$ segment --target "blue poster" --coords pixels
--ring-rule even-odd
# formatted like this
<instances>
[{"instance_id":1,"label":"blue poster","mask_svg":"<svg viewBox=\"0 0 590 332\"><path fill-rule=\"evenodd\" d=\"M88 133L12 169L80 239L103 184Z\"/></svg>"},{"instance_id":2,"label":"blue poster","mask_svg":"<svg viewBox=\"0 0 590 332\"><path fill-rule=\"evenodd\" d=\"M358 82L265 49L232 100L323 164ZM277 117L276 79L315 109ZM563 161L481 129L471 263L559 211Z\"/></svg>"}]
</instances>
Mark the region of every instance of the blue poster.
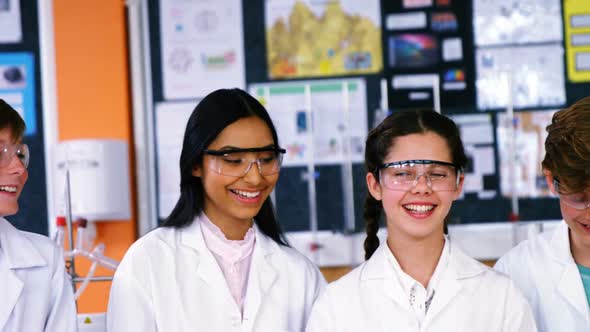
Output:
<instances>
[{"instance_id":1,"label":"blue poster","mask_svg":"<svg viewBox=\"0 0 590 332\"><path fill-rule=\"evenodd\" d=\"M0 53L0 98L3 99L21 114L26 124L26 130L25 135L35 135L37 131L36 125L35 92L35 71L33 53L23 52L21 53Z\"/></svg>"}]
</instances>

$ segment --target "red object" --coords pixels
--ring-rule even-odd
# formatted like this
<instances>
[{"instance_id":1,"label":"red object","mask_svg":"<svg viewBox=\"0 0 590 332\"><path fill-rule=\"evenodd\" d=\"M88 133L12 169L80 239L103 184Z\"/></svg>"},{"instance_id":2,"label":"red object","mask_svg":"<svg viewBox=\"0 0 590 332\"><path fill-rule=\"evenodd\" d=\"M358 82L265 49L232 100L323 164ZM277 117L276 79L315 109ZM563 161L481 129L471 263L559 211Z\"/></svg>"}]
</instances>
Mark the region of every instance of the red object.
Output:
<instances>
[{"instance_id":1,"label":"red object","mask_svg":"<svg viewBox=\"0 0 590 332\"><path fill-rule=\"evenodd\" d=\"M519 220L519 215L512 212L509 215L509 221L511 222L515 222Z\"/></svg>"},{"instance_id":2,"label":"red object","mask_svg":"<svg viewBox=\"0 0 590 332\"><path fill-rule=\"evenodd\" d=\"M313 252L317 251L323 247L321 244L317 243L311 243L310 246L310 250Z\"/></svg>"},{"instance_id":3,"label":"red object","mask_svg":"<svg viewBox=\"0 0 590 332\"><path fill-rule=\"evenodd\" d=\"M86 228L87 226L87 221L88 223L87 219L81 218L79 219L77 219L76 222L79 227Z\"/></svg>"},{"instance_id":4,"label":"red object","mask_svg":"<svg viewBox=\"0 0 590 332\"><path fill-rule=\"evenodd\" d=\"M56 219L56 225L59 226L65 227L66 223L66 218L62 216L58 216Z\"/></svg>"}]
</instances>

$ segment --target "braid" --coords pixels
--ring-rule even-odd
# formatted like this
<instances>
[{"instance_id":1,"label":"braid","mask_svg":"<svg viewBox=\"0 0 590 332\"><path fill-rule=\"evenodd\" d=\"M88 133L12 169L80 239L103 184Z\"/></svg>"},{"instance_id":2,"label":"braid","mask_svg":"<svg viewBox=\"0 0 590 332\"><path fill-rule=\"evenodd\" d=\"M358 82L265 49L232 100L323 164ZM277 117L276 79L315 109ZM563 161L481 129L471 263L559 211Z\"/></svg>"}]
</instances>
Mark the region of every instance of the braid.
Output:
<instances>
[{"instance_id":1,"label":"braid","mask_svg":"<svg viewBox=\"0 0 590 332\"><path fill-rule=\"evenodd\" d=\"M368 260L376 250L379 246L379 237L378 239L377 234L379 227L379 219L381 215L382 206L380 201L376 200L373 196L369 194L365 201L364 211L363 215L365 222L366 238L364 242L365 255L365 259Z\"/></svg>"}]
</instances>

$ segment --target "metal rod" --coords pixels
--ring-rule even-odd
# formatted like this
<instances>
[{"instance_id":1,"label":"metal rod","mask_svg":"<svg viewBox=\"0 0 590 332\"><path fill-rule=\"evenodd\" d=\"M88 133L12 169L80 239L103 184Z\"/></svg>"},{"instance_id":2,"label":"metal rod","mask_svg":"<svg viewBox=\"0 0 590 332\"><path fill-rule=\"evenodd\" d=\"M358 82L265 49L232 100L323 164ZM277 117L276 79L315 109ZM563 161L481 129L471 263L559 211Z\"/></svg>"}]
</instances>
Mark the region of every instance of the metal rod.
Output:
<instances>
[{"instance_id":1,"label":"metal rod","mask_svg":"<svg viewBox=\"0 0 590 332\"><path fill-rule=\"evenodd\" d=\"M311 83L305 83L304 88L306 122L309 129L307 137L307 172L309 207L310 229L312 233L312 241L314 245L318 245L318 233L317 206L315 180L315 165L314 132L315 130L313 116L311 90ZM316 264L319 264L318 250L313 251L313 259Z\"/></svg>"},{"instance_id":2,"label":"metal rod","mask_svg":"<svg viewBox=\"0 0 590 332\"><path fill-rule=\"evenodd\" d=\"M65 203L66 221L68 232L68 243L69 251L71 252L74 250L73 235L72 214L71 199L71 185L70 181L69 158L68 154L66 152L65 171ZM77 276L75 270L75 260L73 256L68 259L69 272L74 280ZM72 280L72 286L75 293L76 290L76 284Z\"/></svg>"},{"instance_id":3,"label":"metal rod","mask_svg":"<svg viewBox=\"0 0 590 332\"><path fill-rule=\"evenodd\" d=\"M507 72L506 76L508 92L507 109L507 114L510 123L509 128L509 150L510 180L510 189L512 193L511 198L511 207L514 218L518 218L519 214L518 189L516 176L518 169L517 161L516 134L514 109L513 96L513 81L512 72Z\"/></svg>"},{"instance_id":4,"label":"metal rod","mask_svg":"<svg viewBox=\"0 0 590 332\"><path fill-rule=\"evenodd\" d=\"M270 107L270 86L268 85L266 86L265 86L263 90L264 92L264 96L265 106L268 112L272 119L272 111ZM278 205L276 199L276 186L271 193L270 196L273 203L273 206L275 211L275 215L278 215Z\"/></svg>"},{"instance_id":5,"label":"metal rod","mask_svg":"<svg viewBox=\"0 0 590 332\"><path fill-rule=\"evenodd\" d=\"M348 81L345 80L342 85L342 103L344 119L344 128L342 144L343 160L341 167L341 178L343 189L344 215L345 219L345 232L350 233L354 232L355 228L354 190L353 182L352 159L352 153L351 136L350 132L352 126L350 112L350 103L349 86Z\"/></svg>"},{"instance_id":6,"label":"metal rod","mask_svg":"<svg viewBox=\"0 0 590 332\"><path fill-rule=\"evenodd\" d=\"M97 281L100 282L112 281L113 280L113 276L95 276L97 277L93 277L89 278L91 282ZM80 277L76 277L71 279L74 284L76 283L80 283L87 279L87 278Z\"/></svg>"}]
</instances>

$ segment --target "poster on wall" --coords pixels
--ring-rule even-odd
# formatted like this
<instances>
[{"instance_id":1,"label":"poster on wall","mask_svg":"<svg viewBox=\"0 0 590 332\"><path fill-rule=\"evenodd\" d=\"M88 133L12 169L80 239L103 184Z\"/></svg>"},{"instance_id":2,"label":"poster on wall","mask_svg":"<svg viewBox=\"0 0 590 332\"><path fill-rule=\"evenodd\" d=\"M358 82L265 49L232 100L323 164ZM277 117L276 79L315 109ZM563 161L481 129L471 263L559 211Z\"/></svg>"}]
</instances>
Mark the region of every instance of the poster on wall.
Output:
<instances>
[{"instance_id":1,"label":"poster on wall","mask_svg":"<svg viewBox=\"0 0 590 332\"><path fill-rule=\"evenodd\" d=\"M401 69L409 69L431 67L438 64L440 60L439 56L440 52L437 38L430 34L419 33L417 34L404 34L394 35L388 38L389 57L388 61L390 68Z\"/></svg>"},{"instance_id":2,"label":"poster on wall","mask_svg":"<svg viewBox=\"0 0 590 332\"><path fill-rule=\"evenodd\" d=\"M564 17L566 37L566 41L567 71L569 80L573 82L590 82L590 5L587 0L569 0L564 2Z\"/></svg>"},{"instance_id":3,"label":"poster on wall","mask_svg":"<svg viewBox=\"0 0 590 332\"><path fill-rule=\"evenodd\" d=\"M491 114L467 114L465 115L454 115L448 116L456 123L459 128L468 161L465 170L465 175L463 189L463 194L473 194L477 195L478 199L491 199L495 197L497 193L494 184L487 180L496 174L494 148L494 136Z\"/></svg>"},{"instance_id":4,"label":"poster on wall","mask_svg":"<svg viewBox=\"0 0 590 332\"><path fill-rule=\"evenodd\" d=\"M557 0L473 0L473 19L475 42L476 46L482 46L529 43L556 42L562 40L561 1Z\"/></svg>"},{"instance_id":5,"label":"poster on wall","mask_svg":"<svg viewBox=\"0 0 590 332\"><path fill-rule=\"evenodd\" d=\"M162 102L155 105L156 129L157 179L158 189L158 214L159 218L166 218L172 210L180 195L180 178L179 163L182 146L184 131L188 120L197 103L195 102Z\"/></svg>"},{"instance_id":6,"label":"poster on wall","mask_svg":"<svg viewBox=\"0 0 590 332\"><path fill-rule=\"evenodd\" d=\"M254 84L249 87L250 94L259 99L269 112L278 132L280 145L287 150L283 162L283 166L303 166L311 162L317 165L343 164L349 157L352 162L364 162L364 143L368 130L366 102L366 88L364 79L347 79L345 80L323 80ZM310 88L311 112L306 111L306 85ZM345 93L345 83L349 93Z\"/></svg>"},{"instance_id":7,"label":"poster on wall","mask_svg":"<svg viewBox=\"0 0 590 332\"><path fill-rule=\"evenodd\" d=\"M37 131L36 123L35 96L35 72L33 55L30 53L0 53L0 99L3 99L15 109L18 111L25 121L26 125L25 135L34 135Z\"/></svg>"},{"instance_id":8,"label":"poster on wall","mask_svg":"<svg viewBox=\"0 0 590 332\"><path fill-rule=\"evenodd\" d=\"M429 107L436 104L444 108L449 107L461 107L473 103L474 86L466 83L473 75L474 69L464 53L465 44L469 42L468 37L470 32L462 17L469 15L469 9L458 6L453 6L447 1L432 1L411 11L399 11L410 7L404 6L400 7L396 2L387 2L383 5L386 12L385 21L386 29L384 41L386 66L385 73L393 77L394 85L389 96L391 107L398 108ZM422 76L433 75L437 80L428 82L427 86L418 86L413 83L418 82ZM411 84L407 86L397 86L396 82L406 81ZM437 86L438 96L433 94L433 86ZM408 2L416 5L420 2Z\"/></svg>"},{"instance_id":9,"label":"poster on wall","mask_svg":"<svg viewBox=\"0 0 590 332\"><path fill-rule=\"evenodd\" d=\"M500 183L502 195L506 197L511 197L514 190L519 198L527 198L550 197L551 195L543 174L541 164L545 154L544 143L547 137L546 126L550 124L552 117L556 110L544 110L542 111L532 111L516 112L514 122L504 113L497 113L497 122L498 154L500 158ZM514 144L514 163L510 162L510 144ZM514 135L511 136L510 126L514 126Z\"/></svg>"},{"instance_id":10,"label":"poster on wall","mask_svg":"<svg viewBox=\"0 0 590 332\"><path fill-rule=\"evenodd\" d=\"M563 56L563 47L557 44L553 45L545 45L487 48L476 49L476 64L477 76L476 81L477 103L478 109L482 110L500 108L506 108L509 99L507 80L509 74L512 78L512 99L514 107L518 108L535 107L551 107L564 105L566 101Z\"/></svg>"},{"instance_id":11,"label":"poster on wall","mask_svg":"<svg viewBox=\"0 0 590 332\"><path fill-rule=\"evenodd\" d=\"M234 87L245 89L245 68L242 19L242 2L238 0L210 0L196 1L174 0L160 0L161 11L160 22L163 95L165 99L188 99L201 98L216 89Z\"/></svg>"},{"instance_id":12,"label":"poster on wall","mask_svg":"<svg viewBox=\"0 0 590 332\"><path fill-rule=\"evenodd\" d=\"M20 0L0 0L0 44L17 43L22 42L22 30L20 8Z\"/></svg>"},{"instance_id":13,"label":"poster on wall","mask_svg":"<svg viewBox=\"0 0 590 332\"><path fill-rule=\"evenodd\" d=\"M326 0L265 0L265 22L268 72L271 79L328 76L375 73L381 70L383 65L382 52L380 4L378 0L357 1L353 0L330 1Z\"/></svg>"}]
</instances>

